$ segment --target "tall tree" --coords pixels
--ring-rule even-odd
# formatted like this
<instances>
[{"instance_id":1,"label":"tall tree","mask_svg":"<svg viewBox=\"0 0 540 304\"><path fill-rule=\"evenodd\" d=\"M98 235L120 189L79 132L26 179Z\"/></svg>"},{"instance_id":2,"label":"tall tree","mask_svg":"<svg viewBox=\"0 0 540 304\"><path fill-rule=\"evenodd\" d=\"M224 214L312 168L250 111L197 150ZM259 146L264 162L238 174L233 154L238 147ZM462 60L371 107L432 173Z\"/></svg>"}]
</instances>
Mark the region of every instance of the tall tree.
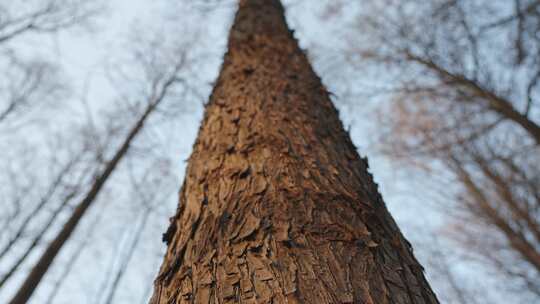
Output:
<instances>
[{"instance_id":1,"label":"tall tree","mask_svg":"<svg viewBox=\"0 0 540 304\"><path fill-rule=\"evenodd\" d=\"M75 205L72 212L60 230L55 236L40 256L31 270L26 276L20 287L11 300L10 304L24 304L28 301L40 283L62 248L67 242L91 206L94 205L107 182L116 171L121 161L126 158L137 137L143 132L144 128L152 114L158 111L159 107L167 98L178 84L184 81L179 75L186 62L185 54L181 54L177 61L166 69L157 71L148 74L153 76L150 83L150 94L145 102L140 105L140 111L134 119L129 130L113 154L103 165L100 171L96 173L91 185L79 202ZM144 67L149 69L149 65ZM146 57L150 57L148 53Z\"/></svg>"},{"instance_id":2,"label":"tall tree","mask_svg":"<svg viewBox=\"0 0 540 304\"><path fill-rule=\"evenodd\" d=\"M388 211L368 170L367 161L359 157L348 135L344 130L327 92L287 27L282 6L278 0L241 0L229 37L228 49L220 75L206 108L206 114L190 159L180 197L180 205L164 238L168 248L150 303L439 303L424 276L422 267L413 256L411 246L402 235Z\"/></svg>"},{"instance_id":3,"label":"tall tree","mask_svg":"<svg viewBox=\"0 0 540 304\"><path fill-rule=\"evenodd\" d=\"M513 301L536 302L540 300L540 154L540 62L538 54L540 49L540 0L495 1L475 0L436 0L427 2L419 0L377 0L363 2L363 9L357 17L359 25L355 53L360 55L363 70L386 68L381 81L386 102L380 106L382 121L376 127L380 133L382 152L399 162L400 168L411 167L429 175L429 189L445 189L437 192L444 214L443 233L460 246L453 247L454 255L464 256L462 263L481 264L498 286L497 292L506 293ZM429 190L418 193L425 198Z\"/></svg>"}]
</instances>

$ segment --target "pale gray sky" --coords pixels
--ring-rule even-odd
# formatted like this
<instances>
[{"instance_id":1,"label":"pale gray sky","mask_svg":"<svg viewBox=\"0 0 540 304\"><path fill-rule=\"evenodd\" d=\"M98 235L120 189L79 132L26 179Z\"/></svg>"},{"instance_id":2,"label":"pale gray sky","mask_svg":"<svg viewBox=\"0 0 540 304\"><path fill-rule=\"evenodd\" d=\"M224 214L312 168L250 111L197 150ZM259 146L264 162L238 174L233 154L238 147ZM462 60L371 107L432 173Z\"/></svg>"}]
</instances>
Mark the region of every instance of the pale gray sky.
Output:
<instances>
[{"instance_id":1,"label":"pale gray sky","mask_svg":"<svg viewBox=\"0 0 540 304\"><path fill-rule=\"evenodd\" d=\"M63 67L66 79L72 84L73 98L68 101L69 106L53 113L59 118L50 123L59 125L76 118L82 112L79 100L84 94L96 115L112 100L117 92L107 78L107 63L112 58L122 58L122 53L126 51L126 40L134 24L141 29L163 25L164 36L181 35L181 31L175 31L174 26L191 17L179 15L172 0L109 0L106 14L99 19L93 32L86 32L79 29L60 34L54 39L33 38L23 41L28 54L38 53L56 59ZM351 135L361 154L369 156L372 172L392 213L409 238L415 231L412 223L426 224L438 222L428 208L420 208L417 201L412 201L404 195L402 190L410 185L399 181L404 177L396 174L387 159L376 156L371 145L375 135L371 129L374 116L369 103L358 103L352 107L341 100L340 91L344 81L329 66L328 55L344 46L347 33L337 31L338 27L349 22L345 16L342 24L320 23L320 17L326 4L332 1L283 1L289 5L288 18L303 47L307 48L323 80L337 96L336 100L346 127L351 127ZM54 303L84 303L99 304L103 294L102 286L107 270L117 264L113 258L118 244L123 241L122 228L126 223L114 223L113 217L104 217L102 227L93 232L91 239L100 245L85 249ZM168 223L167 211L152 218L139 255L135 256L130 267L130 272L122 282L114 303L139 303L145 296L160 262L160 254L165 249L160 237ZM201 43L208 47L211 55L210 65L201 66L199 78L208 83L216 77L234 7L229 5L204 15L200 15L198 24L192 24L193 28L204 25L205 33ZM169 151L176 160L173 164L178 180L183 178L185 162L194 141L202 114L201 101L193 101L188 111L179 117L172 130L163 130L164 134L170 134L172 144ZM124 212L122 207L114 204L122 195L114 192L112 185L85 222L77 231L71 240L70 245L56 261L56 266L66 261L72 248L85 237L86 227L95 217L104 204L110 204L106 212ZM32 299L31 303L39 304L45 301L57 276L62 272L58 266L47 278ZM5 301L20 281L20 276L0 293L0 302ZM172 214L176 206L176 194L172 194L164 209Z\"/></svg>"}]
</instances>

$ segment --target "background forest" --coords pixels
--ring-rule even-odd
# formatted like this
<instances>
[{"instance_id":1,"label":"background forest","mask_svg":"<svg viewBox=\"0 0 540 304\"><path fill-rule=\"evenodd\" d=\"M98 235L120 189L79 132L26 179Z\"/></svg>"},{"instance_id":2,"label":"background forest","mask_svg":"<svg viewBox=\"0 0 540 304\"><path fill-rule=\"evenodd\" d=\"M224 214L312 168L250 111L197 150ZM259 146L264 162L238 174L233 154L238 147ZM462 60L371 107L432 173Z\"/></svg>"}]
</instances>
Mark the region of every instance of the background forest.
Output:
<instances>
[{"instance_id":1,"label":"background forest","mask_svg":"<svg viewBox=\"0 0 540 304\"><path fill-rule=\"evenodd\" d=\"M177 206L178 191L202 115L203 108L219 70L236 1L132 0L38 0L18 1L0 0L0 291L0 303L8 302L41 257L58 250L59 255L45 263L47 269L30 303L147 303L165 248L161 239ZM430 283L442 303L536 303L540 295L540 0L326 0L283 0L290 25L328 89L360 154L368 157L371 171L389 208L423 264Z\"/></svg>"}]
</instances>

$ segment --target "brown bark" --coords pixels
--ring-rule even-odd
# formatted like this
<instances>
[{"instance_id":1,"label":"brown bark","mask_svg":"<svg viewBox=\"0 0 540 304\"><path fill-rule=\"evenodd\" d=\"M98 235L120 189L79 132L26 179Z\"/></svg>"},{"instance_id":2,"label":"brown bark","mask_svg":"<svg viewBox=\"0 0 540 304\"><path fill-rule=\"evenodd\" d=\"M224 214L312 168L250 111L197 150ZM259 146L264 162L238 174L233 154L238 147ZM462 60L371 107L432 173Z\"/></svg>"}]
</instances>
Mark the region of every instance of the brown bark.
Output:
<instances>
[{"instance_id":1,"label":"brown bark","mask_svg":"<svg viewBox=\"0 0 540 304\"><path fill-rule=\"evenodd\" d=\"M287 27L283 15L283 9L278 0L242 0L229 36L228 51L218 80L208 103L204 120L190 158L177 212L164 236L168 249L155 284L152 304L177 303L438 303L423 274L423 269L414 257L409 243L405 240L385 206L367 169L367 162L360 158L342 125L325 89Z\"/></svg>"}]
</instances>

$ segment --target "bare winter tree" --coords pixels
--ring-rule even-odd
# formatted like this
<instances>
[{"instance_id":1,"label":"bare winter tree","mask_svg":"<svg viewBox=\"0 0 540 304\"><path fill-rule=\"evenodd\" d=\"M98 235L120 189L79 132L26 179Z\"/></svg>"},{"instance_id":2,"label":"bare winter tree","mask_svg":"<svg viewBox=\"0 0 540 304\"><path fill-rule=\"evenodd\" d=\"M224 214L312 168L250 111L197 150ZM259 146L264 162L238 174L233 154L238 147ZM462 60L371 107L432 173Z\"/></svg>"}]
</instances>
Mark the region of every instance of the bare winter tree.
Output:
<instances>
[{"instance_id":1,"label":"bare winter tree","mask_svg":"<svg viewBox=\"0 0 540 304\"><path fill-rule=\"evenodd\" d=\"M476 257L491 266L491 271L510 279L502 281L505 288L518 293L524 301L540 297L540 102L540 55L540 2L535 0L495 1L470 0L402 1L387 0L383 1L367 1L358 16L358 33L354 40L352 61L369 72L370 65L380 70L384 66L385 73L379 80L386 85L376 88L382 99L389 99L380 110L383 150L396 159L417 168L430 170L431 174L451 173L447 186L448 192L455 194L443 204L451 203L452 217L448 218L447 232L462 244L465 251L474 252Z\"/></svg>"},{"instance_id":2,"label":"bare winter tree","mask_svg":"<svg viewBox=\"0 0 540 304\"><path fill-rule=\"evenodd\" d=\"M64 142L68 137L56 137L56 143L47 150L52 152L51 158L46 160L50 167L51 172L42 176L31 172L37 169L33 167L25 168L17 167L11 177L6 182L10 190L17 192L6 201L16 206L16 210L20 212L20 216L14 213L9 214L4 223L3 235L6 239L2 244L0 251L0 262L5 262L9 264L5 272L0 275L0 289L13 276L33 251L41 242L48 231L52 228L60 214L68 208L74 199L76 199L92 174L92 168L97 162L89 160L90 148L82 146L69 149ZM23 188L19 179L23 176L32 179L31 185L36 188L28 189ZM47 213L47 208L53 210Z\"/></svg>"},{"instance_id":3,"label":"bare winter tree","mask_svg":"<svg viewBox=\"0 0 540 304\"><path fill-rule=\"evenodd\" d=\"M54 61L40 54L35 54L36 49L29 48L28 44L37 42L41 44L45 38L57 33L81 26L87 27L92 24L100 8L99 1L46 0L42 1L7 2L0 4L0 67L4 76L0 81L0 149L4 151L0 166L4 169L1 176L3 183L2 200L4 213L1 224L3 228L0 237L0 265L2 269L0 276L0 289L11 278L40 243L57 218L77 195L86 178L93 171L82 168L88 163L89 147L67 139L68 135L46 127L31 135L18 133L19 127L33 120L46 121L45 115L29 115L41 113L45 110L55 108L66 98L65 92L69 84L62 78L60 69Z\"/></svg>"},{"instance_id":4,"label":"bare winter tree","mask_svg":"<svg viewBox=\"0 0 540 304\"><path fill-rule=\"evenodd\" d=\"M163 159L158 159L142 174L138 174L131 172L130 177L132 185L132 190L137 202L140 206L137 213L137 222L133 225L126 225L126 229L130 230L119 254L115 258L118 260L116 268L104 278L109 286L105 287L103 301L98 303L109 304L115 303L114 300L118 290L119 285L129 269L130 263L138 250L136 249L142 245L143 235L145 228L156 209L170 199L177 185L171 171L171 165L166 159L164 154ZM155 170L156 166L163 170Z\"/></svg>"},{"instance_id":5,"label":"bare winter tree","mask_svg":"<svg viewBox=\"0 0 540 304\"><path fill-rule=\"evenodd\" d=\"M0 163L4 170L0 174L0 181L9 187L0 187L0 195L7 212L0 215L0 224L3 228L0 237L0 301L14 292L23 278L22 287L14 299L13 303L26 303L39 284L43 286L34 300L40 301L45 294L52 303L65 296L62 291L72 283L70 279L81 280L82 274L76 267L79 260L92 251L109 254L107 248L99 248L104 243L96 235L110 233L114 223L124 224L132 237L119 253L118 263L112 271L102 301L112 302L124 295L119 290L130 263L149 250L140 246L150 224L156 226L155 217L162 223L164 209L170 210L171 203L148 206L164 200L177 180L176 171L173 178L171 171L178 162L176 153L174 163L165 161L171 153L167 136L173 120L177 123L186 108L185 99L197 99L198 92L189 88L183 79L194 79L204 63L195 63L188 53L192 48L189 40L198 35L195 28L173 38L163 36L164 21L156 26L162 35L158 36L148 26L135 28L134 33L125 41L121 55L107 57L106 72L115 96L114 100L84 100L81 104L70 102L71 112L67 115L49 116L38 110L56 106L68 98L61 94L66 84L60 81L52 71L58 71L56 65L39 56L31 60L48 63L41 73L19 73L37 66L18 62L27 59L25 52L11 52L20 48L17 42L41 33L53 33L75 25L65 21L56 28L50 27L37 29L33 24L27 30L16 31L4 41L6 54L14 56L7 64L13 71L9 79L4 79L7 89L1 93L19 94L25 98L6 98L5 101L18 100L6 113L0 131L0 144L5 152ZM32 117L54 125L29 134L29 128L15 128L27 122L31 112L36 113ZM70 246L67 241L77 225L80 232L86 232L87 236ZM98 228L90 229L94 224L88 222L96 212L105 216ZM73 4L72 11L66 10L65 15L74 17L76 8L85 8L86 3ZM151 170L152 180L137 180L146 175L140 168ZM43 2L28 3L28 8L37 10ZM157 180L170 188L150 185ZM137 226L132 220L131 213L139 219ZM55 259L61 259L62 263L52 264ZM111 205L116 205L117 210L112 211ZM100 275L89 270L89 275ZM109 201L112 193L115 202ZM159 260L154 252L152 259Z\"/></svg>"},{"instance_id":6,"label":"bare winter tree","mask_svg":"<svg viewBox=\"0 0 540 304\"><path fill-rule=\"evenodd\" d=\"M22 284L10 303L26 303L36 288L56 257L75 229L87 211L95 202L106 183L117 170L120 163L129 153L137 136L142 133L151 115L158 110L162 103L181 87L185 88L181 73L187 64L186 53L187 47L182 45L175 49L166 49L170 53L174 53L174 58L160 51L161 49L155 48L157 40L152 40L151 42L141 41L147 43L141 48L135 49L133 57L137 65L127 67L129 71L139 70L138 76L145 81L139 89L143 93L134 101L119 100L122 107L114 115L130 116L129 129L119 128L119 117L111 117L110 124L105 130L106 138L114 136L111 141L106 143L103 155L98 155L102 161L89 186L74 207L73 211L58 233L48 245ZM110 149L110 145L118 144L116 149Z\"/></svg>"}]
</instances>

